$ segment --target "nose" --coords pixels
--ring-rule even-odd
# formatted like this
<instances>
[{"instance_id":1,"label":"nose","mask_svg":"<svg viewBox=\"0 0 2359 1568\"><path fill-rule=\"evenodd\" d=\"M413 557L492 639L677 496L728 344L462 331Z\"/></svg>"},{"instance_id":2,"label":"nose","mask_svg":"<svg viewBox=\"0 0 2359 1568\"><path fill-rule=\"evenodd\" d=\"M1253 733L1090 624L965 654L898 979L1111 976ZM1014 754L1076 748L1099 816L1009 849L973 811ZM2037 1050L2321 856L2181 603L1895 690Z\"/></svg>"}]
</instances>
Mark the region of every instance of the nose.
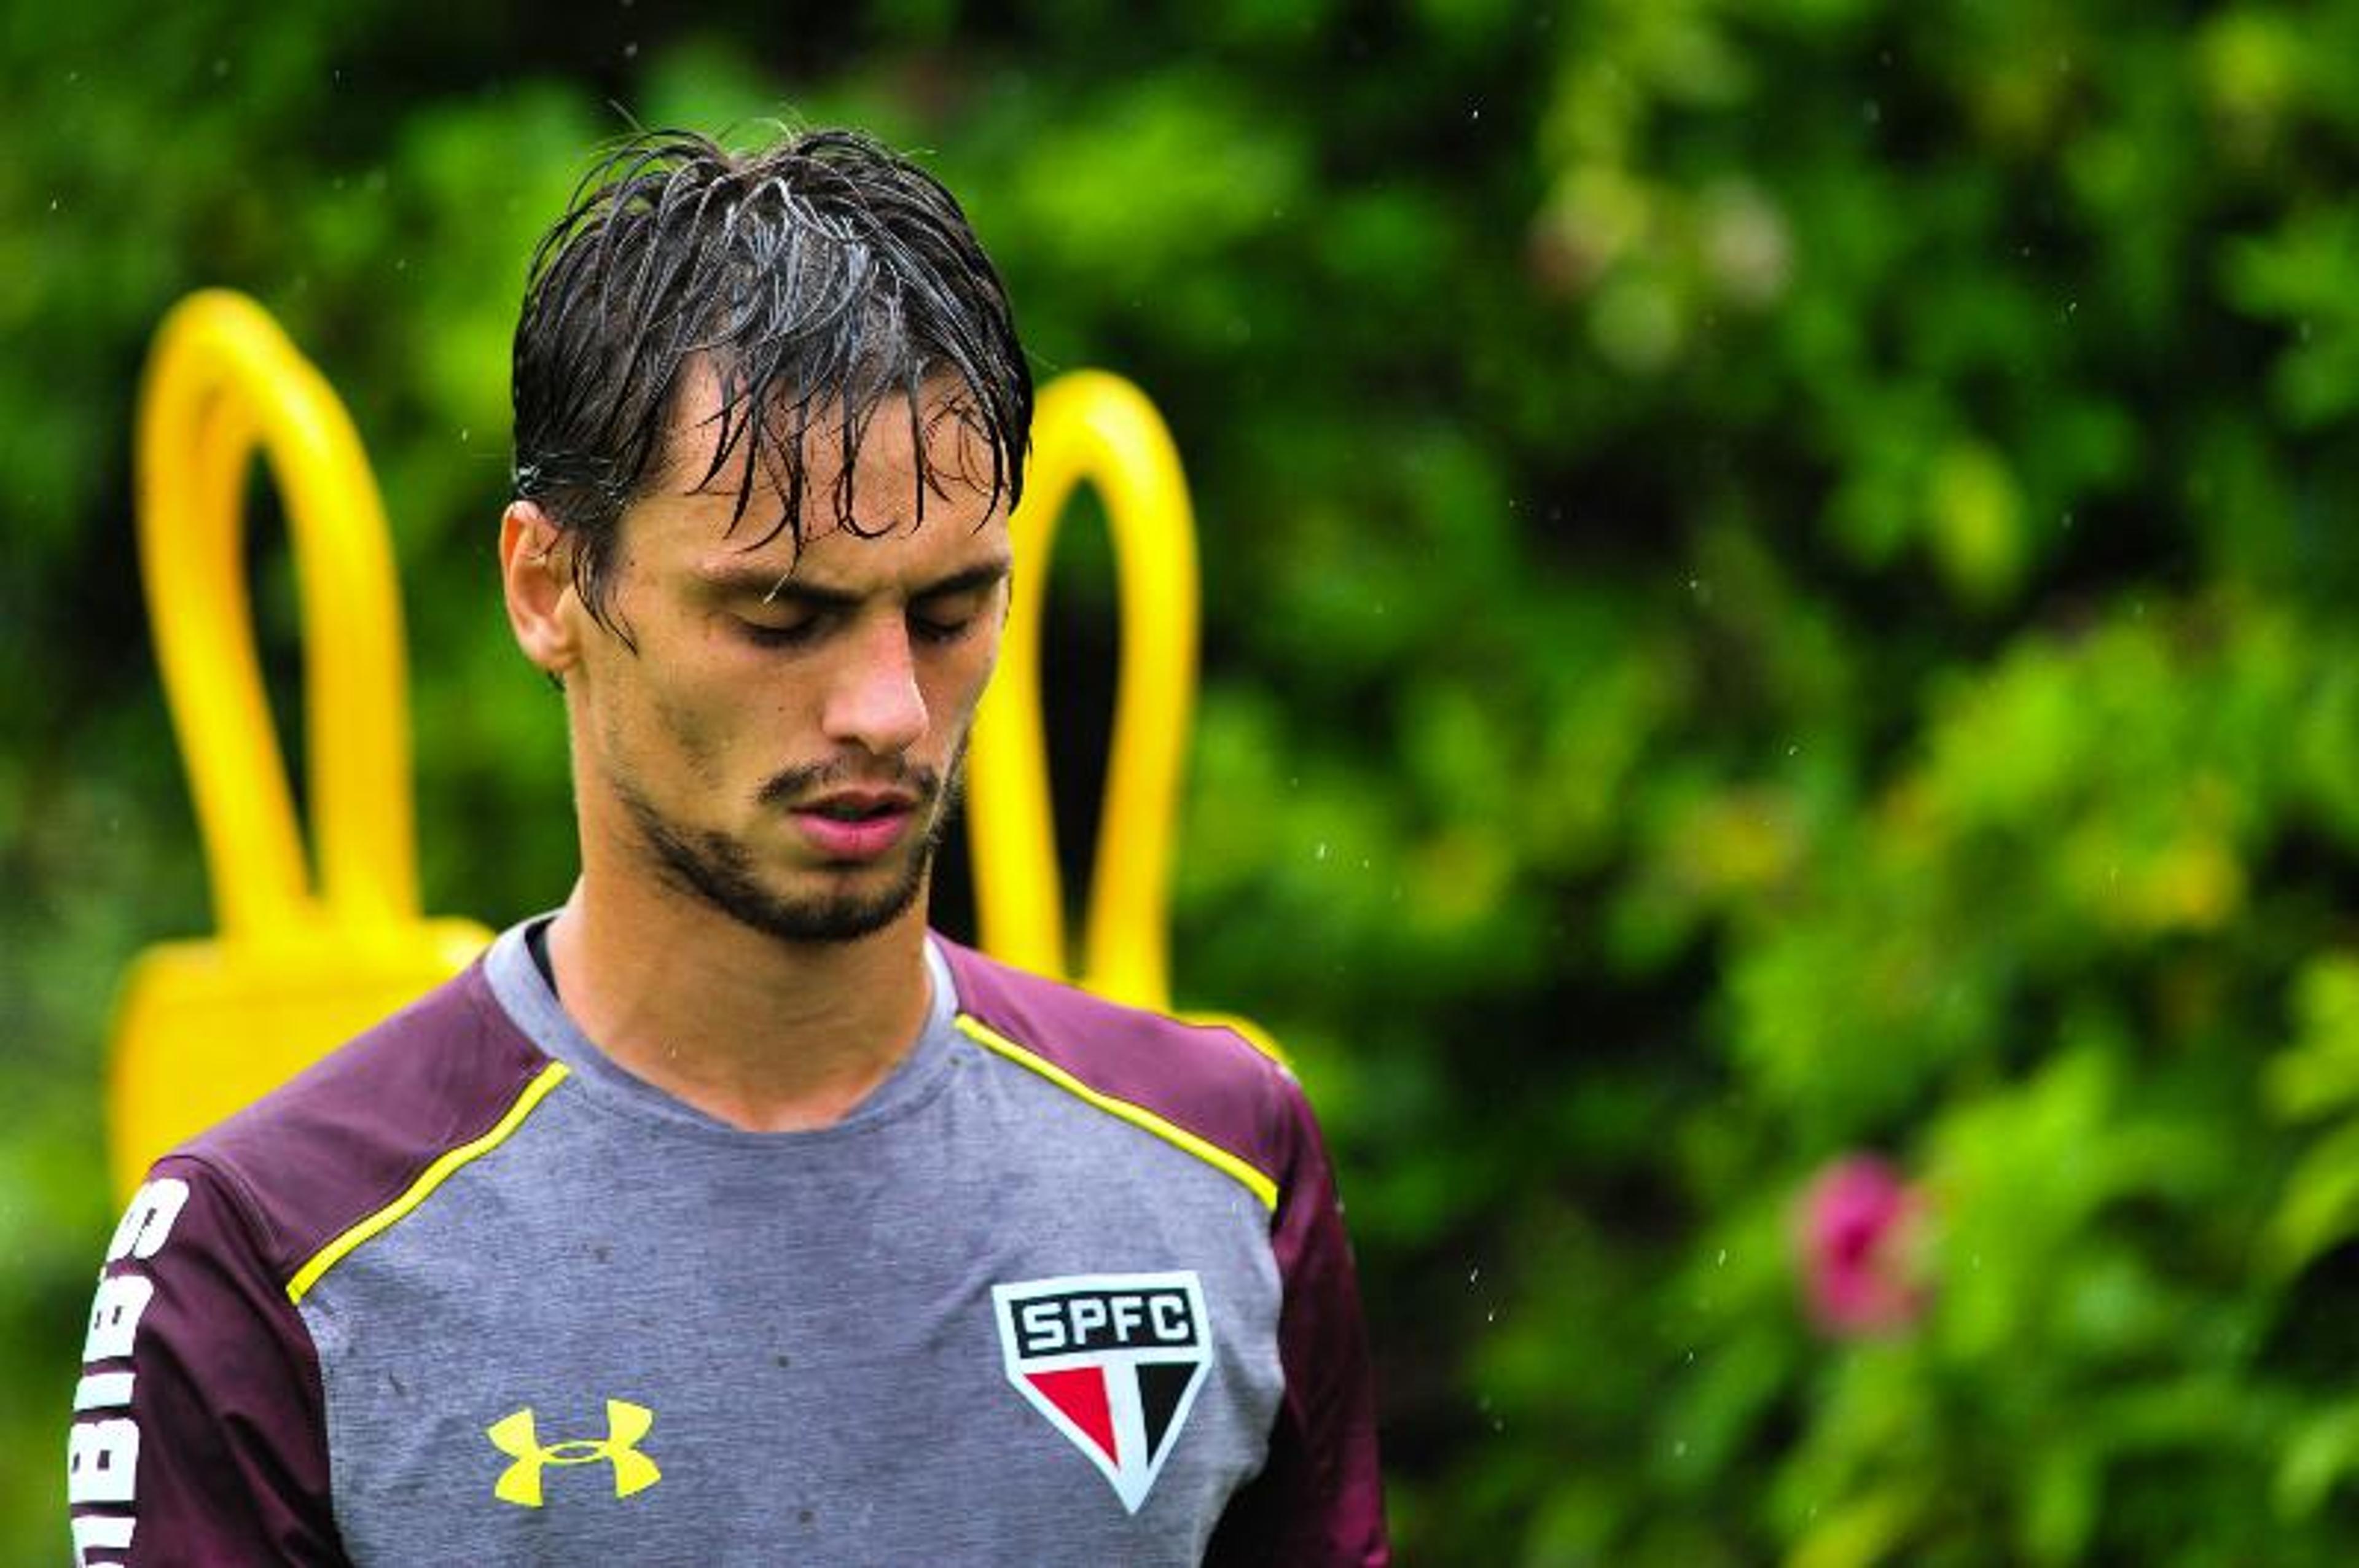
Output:
<instances>
[{"instance_id":1,"label":"nose","mask_svg":"<svg viewBox=\"0 0 2359 1568\"><path fill-rule=\"evenodd\" d=\"M914 654L908 627L898 615L880 616L845 646L846 656L828 691L822 723L830 741L855 745L879 757L897 757L922 738L929 725L926 703L918 683Z\"/></svg>"}]
</instances>

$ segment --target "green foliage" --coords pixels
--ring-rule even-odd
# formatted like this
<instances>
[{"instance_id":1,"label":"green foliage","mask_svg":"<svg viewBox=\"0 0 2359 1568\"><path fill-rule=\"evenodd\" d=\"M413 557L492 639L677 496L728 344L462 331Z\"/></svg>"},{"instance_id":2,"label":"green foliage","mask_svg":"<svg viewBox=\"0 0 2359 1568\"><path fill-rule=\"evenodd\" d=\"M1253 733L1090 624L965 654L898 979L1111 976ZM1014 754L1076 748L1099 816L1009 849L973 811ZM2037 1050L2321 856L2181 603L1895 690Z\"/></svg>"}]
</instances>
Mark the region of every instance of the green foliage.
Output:
<instances>
[{"instance_id":1,"label":"green foliage","mask_svg":"<svg viewBox=\"0 0 2359 1568\"><path fill-rule=\"evenodd\" d=\"M531 241L618 114L757 135L768 117L850 118L928 152L1002 260L1040 372L1104 363L1147 385L1173 424L1203 519L1207 668L1177 914L1182 1000L1254 1015L1293 1047L1338 1149L1379 1350L1397 1525L1408 1560L1532 1564L2343 1563L2359 1548L2359 1402L2346 1350L2359 1227L2359 644L2340 613L2358 583L2358 297L2345 277L2359 227L2359 0L2166 14L2115 0L1603 0L1171 5L897 0L823 27L725 2L687 25L646 7L485 7L431 25L388 6L17 7L0 32L12 150L0 171L0 436L10 558L0 598L0 1008L1 1450L0 1559L62 1558L58 1466L83 1301L106 1228L96 1108L109 993L140 945L204 929L207 907L132 568L127 440L139 355L168 304L206 282L259 294L351 402L386 492L406 581L429 905L501 922L561 896L572 855L560 714L509 647L487 561L505 483L506 336ZM1815 1330L1797 1292L1794 1196L1828 1159L1861 1148L1894 1158L1930 1202L1923 1320L1865 1340ZM291 612L266 521L262 610L283 691L292 691ZM1059 580L1060 638L1086 647L1107 600Z\"/></svg>"}]
</instances>

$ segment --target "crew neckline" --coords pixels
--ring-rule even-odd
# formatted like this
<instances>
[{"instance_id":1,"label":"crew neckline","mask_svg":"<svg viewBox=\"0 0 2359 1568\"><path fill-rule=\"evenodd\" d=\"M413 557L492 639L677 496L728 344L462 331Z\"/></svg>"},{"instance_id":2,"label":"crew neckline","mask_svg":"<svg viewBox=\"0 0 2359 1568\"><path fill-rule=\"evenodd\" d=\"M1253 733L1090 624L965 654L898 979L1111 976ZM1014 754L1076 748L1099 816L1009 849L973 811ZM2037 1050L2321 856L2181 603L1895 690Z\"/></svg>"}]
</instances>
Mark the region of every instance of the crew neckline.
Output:
<instances>
[{"instance_id":1,"label":"crew neckline","mask_svg":"<svg viewBox=\"0 0 2359 1568\"><path fill-rule=\"evenodd\" d=\"M601 1105L704 1139L773 1147L784 1141L823 1141L864 1131L915 1109L934 1095L956 1059L958 1000L952 972L935 933L927 932L922 952L931 988L929 1008L914 1044L885 1078L837 1121L822 1128L784 1131L755 1131L732 1125L664 1090L617 1063L586 1034L565 1008L539 958L553 911L519 922L500 934L484 957L484 973L495 1000L534 1044L567 1067Z\"/></svg>"}]
</instances>

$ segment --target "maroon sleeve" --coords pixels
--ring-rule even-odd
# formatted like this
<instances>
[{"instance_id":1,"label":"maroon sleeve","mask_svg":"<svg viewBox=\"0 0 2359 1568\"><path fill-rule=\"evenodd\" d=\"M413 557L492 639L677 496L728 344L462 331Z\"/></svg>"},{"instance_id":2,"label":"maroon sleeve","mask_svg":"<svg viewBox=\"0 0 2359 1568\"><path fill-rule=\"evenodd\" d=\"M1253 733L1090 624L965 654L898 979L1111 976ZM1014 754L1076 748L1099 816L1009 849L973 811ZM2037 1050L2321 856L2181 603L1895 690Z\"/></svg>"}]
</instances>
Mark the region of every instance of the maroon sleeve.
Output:
<instances>
[{"instance_id":1,"label":"maroon sleeve","mask_svg":"<svg viewBox=\"0 0 2359 1568\"><path fill-rule=\"evenodd\" d=\"M332 1521L320 1373L307 1329L287 1295L266 1233L230 1182L201 1161L179 1156L159 1162L124 1216L99 1280L68 1452L68 1487L78 1560L85 1564L342 1564L347 1561Z\"/></svg>"},{"instance_id":2,"label":"maroon sleeve","mask_svg":"<svg viewBox=\"0 0 2359 1568\"><path fill-rule=\"evenodd\" d=\"M1298 1086L1287 1077L1283 1117L1276 1141L1285 1152L1272 1239L1283 1288L1279 1343L1285 1389L1263 1472L1233 1500L1207 1552L1211 1565L1277 1564L1289 1568L1380 1568L1391 1561L1384 1515L1372 1371L1354 1271L1335 1185L1316 1122Z\"/></svg>"}]
</instances>

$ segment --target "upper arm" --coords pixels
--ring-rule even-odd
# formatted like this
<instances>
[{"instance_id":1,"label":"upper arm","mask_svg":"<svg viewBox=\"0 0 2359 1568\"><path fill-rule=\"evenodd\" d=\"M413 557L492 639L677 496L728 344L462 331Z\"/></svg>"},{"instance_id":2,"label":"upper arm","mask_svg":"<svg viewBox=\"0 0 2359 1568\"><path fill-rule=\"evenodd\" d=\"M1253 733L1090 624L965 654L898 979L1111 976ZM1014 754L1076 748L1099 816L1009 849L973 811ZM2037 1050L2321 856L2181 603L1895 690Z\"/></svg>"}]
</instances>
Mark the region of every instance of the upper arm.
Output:
<instances>
[{"instance_id":1,"label":"upper arm","mask_svg":"<svg viewBox=\"0 0 2359 1568\"><path fill-rule=\"evenodd\" d=\"M96 1288L68 1448L67 1485L78 1558L83 1564L342 1563L332 1519L319 1370L307 1330L283 1289L252 1220L222 1177L194 1160L165 1160L134 1198L112 1240Z\"/></svg>"},{"instance_id":2,"label":"upper arm","mask_svg":"<svg viewBox=\"0 0 2359 1568\"><path fill-rule=\"evenodd\" d=\"M1211 1546L1211 1563L1377 1567L1389 1562L1378 1455L1375 1393L1366 1336L1342 1206L1318 1128L1297 1086L1286 1083L1279 1204L1273 1218L1272 1242L1283 1290L1278 1344L1285 1387L1264 1470L1234 1500Z\"/></svg>"}]
</instances>

